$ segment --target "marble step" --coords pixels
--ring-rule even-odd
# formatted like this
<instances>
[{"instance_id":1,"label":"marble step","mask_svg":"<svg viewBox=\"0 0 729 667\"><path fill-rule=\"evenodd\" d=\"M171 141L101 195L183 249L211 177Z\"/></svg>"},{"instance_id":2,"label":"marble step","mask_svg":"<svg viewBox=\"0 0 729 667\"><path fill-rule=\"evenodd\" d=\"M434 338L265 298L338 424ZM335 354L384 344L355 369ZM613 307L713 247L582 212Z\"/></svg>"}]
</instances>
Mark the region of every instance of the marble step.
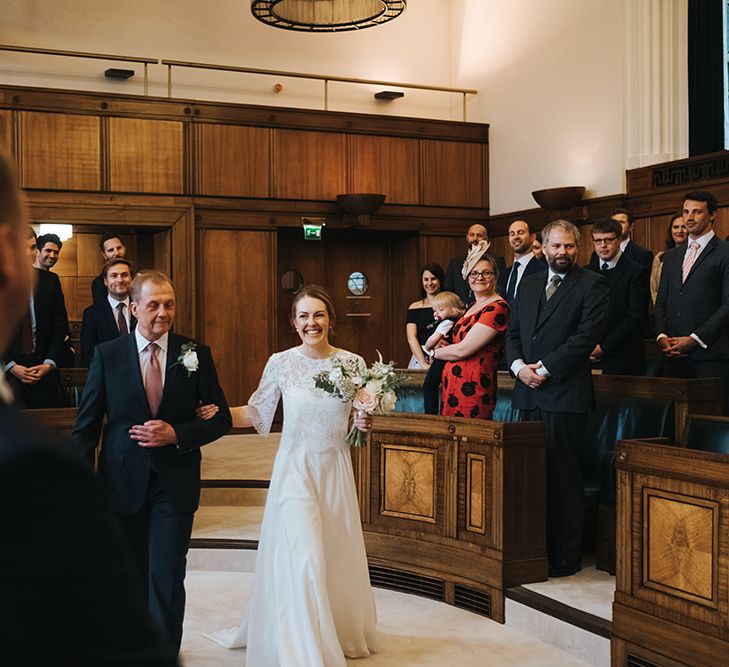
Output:
<instances>
[{"instance_id":1,"label":"marble step","mask_svg":"<svg viewBox=\"0 0 729 667\"><path fill-rule=\"evenodd\" d=\"M195 515L192 533L192 540L236 540L255 541L259 540L260 527L264 508L262 504L245 506L237 505L201 505Z\"/></svg>"}]
</instances>

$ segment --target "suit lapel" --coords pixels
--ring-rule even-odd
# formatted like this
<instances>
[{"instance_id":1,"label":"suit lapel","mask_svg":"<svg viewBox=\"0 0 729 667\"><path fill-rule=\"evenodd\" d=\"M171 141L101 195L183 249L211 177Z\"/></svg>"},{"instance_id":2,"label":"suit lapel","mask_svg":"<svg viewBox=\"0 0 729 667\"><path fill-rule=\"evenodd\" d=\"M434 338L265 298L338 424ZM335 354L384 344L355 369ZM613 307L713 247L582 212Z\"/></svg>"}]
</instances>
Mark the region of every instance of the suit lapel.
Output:
<instances>
[{"instance_id":1,"label":"suit lapel","mask_svg":"<svg viewBox=\"0 0 729 667\"><path fill-rule=\"evenodd\" d=\"M533 307L530 308L530 312L533 319L533 324L532 331L536 330L540 323L540 317L542 308L540 308L540 302L546 287L548 276L548 271L545 271L545 275L538 280L534 279L535 287L535 291Z\"/></svg>"},{"instance_id":2,"label":"suit lapel","mask_svg":"<svg viewBox=\"0 0 729 667\"><path fill-rule=\"evenodd\" d=\"M542 326L546 321L555 311L558 306L575 284L577 272L579 268L574 266L565 277L559 287L548 301L544 305L539 315L536 328ZM546 280L545 282L545 290L546 288Z\"/></svg>"},{"instance_id":3,"label":"suit lapel","mask_svg":"<svg viewBox=\"0 0 729 667\"><path fill-rule=\"evenodd\" d=\"M136 336L132 334L127 335L126 356L126 361L132 387L135 392L141 399L149 412L149 406L141 372L141 368L137 346Z\"/></svg>"},{"instance_id":4,"label":"suit lapel","mask_svg":"<svg viewBox=\"0 0 729 667\"><path fill-rule=\"evenodd\" d=\"M686 279L686 282L691 279L692 276L697 269L700 265L715 249L718 243L718 237L715 235L707 244L707 245L701 252L694 262L694 263Z\"/></svg>"},{"instance_id":5,"label":"suit lapel","mask_svg":"<svg viewBox=\"0 0 729 667\"><path fill-rule=\"evenodd\" d=\"M171 393L177 377L180 371L180 365L177 361L181 351L182 341L171 332L168 337L168 345L164 385L163 389L163 393L158 412L160 414L165 406Z\"/></svg>"},{"instance_id":6,"label":"suit lapel","mask_svg":"<svg viewBox=\"0 0 729 667\"><path fill-rule=\"evenodd\" d=\"M115 330L118 336L118 326L116 321L114 317L114 313L108 301L102 305L102 315L106 321L107 328L108 326L110 332Z\"/></svg>"}]
</instances>

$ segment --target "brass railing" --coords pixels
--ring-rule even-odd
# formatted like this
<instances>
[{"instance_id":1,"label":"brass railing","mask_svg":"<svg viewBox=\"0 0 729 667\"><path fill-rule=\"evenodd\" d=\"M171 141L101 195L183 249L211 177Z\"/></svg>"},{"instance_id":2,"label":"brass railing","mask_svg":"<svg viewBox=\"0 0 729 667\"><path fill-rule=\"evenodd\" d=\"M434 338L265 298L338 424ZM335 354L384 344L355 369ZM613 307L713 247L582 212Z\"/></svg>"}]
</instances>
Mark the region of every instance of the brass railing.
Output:
<instances>
[{"instance_id":1,"label":"brass railing","mask_svg":"<svg viewBox=\"0 0 729 667\"><path fill-rule=\"evenodd\" d=\"M172 71L173 67L222 71L323 81L324 87L324 110L329 110L329 82L385 86L462 95L462 106L463 122L467 117L467 96L479 94L477 90L471 89L398 82L327 75L310 74L298 72L250 68L227 65L171 60L161 60L154 58L40 48L6 45L0 45L0 51L6 51L76 58L86 58L131 63L142 63L144 67L144 94L148 96L148 64L161 64L167 67L167 79L168 97L172 98Z\"/></svg>"},{"instance_id":2,"label":"brass railing","mask_svg":"<svg viewBox=\"0 0 729 667\"><path fill-rule=\"evenodd\" d=\"M120 55L85 52L51 49L5 45L0 45L0 51L6 51L68 57L93 59L131 63L142 63L144 66L144 94L148 95L148 64L159 64L159 59L134 56L124 56Z\"/></svg>"},{"instance_id":3,"label":"brass railing","mask_svg":"<svg viewBox=\"0 0 729 667\"><path fill-rule=\"evenodd\" d=\"M161 64L168 67L168 97L172 97L172 68L177 67L242 73L305 79L323 81L324 85L324 110L328 110L329 104L329 91L328 86L329 82L349 83L367 85L377 85L449 93L457 93L462 95L463 120L465 123L467 107L466 103L467 95L475 95L479 92L474 89L455 88L429 85L335 76L331 75L319 75L288 71L272 70L224 65L172 60L160 60Z\"/></svg>"}]
</instances>

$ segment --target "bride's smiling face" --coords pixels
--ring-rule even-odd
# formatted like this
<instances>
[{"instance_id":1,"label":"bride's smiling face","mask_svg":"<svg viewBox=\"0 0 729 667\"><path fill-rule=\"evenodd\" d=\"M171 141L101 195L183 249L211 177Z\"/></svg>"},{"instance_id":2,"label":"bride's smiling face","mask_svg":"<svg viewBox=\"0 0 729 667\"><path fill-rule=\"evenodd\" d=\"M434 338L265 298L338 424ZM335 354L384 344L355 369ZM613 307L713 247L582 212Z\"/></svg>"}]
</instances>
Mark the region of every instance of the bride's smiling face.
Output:
<instances>
[{"instance_id":1,"label":"bride's smiling face","mask_svg":"<svg viewBox=\"0 0 729 667\"><path fill-rule=\"evenodd\" d=\"M315 347L323 345L328 345L328 336L331 323L327 308L325 303L319 299L307 296L302 298L296 305L296 309L294 323L295 328L303 343L310 346Z\"/></svg>"}]
</instances>

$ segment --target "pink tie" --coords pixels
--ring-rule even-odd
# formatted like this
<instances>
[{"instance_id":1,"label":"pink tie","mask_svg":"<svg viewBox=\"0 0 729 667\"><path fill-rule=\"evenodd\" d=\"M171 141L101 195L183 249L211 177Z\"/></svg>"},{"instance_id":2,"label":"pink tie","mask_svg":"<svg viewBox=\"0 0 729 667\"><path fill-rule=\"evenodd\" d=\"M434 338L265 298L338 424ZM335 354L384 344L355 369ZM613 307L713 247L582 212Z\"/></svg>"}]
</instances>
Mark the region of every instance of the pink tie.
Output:
<instances>
[{"instance_id":1,"label":"pink tie","mask_svg":"<svg viewBox=\"0 0 729 667\"><path fill-rule=\"evenodd\" d=\"M161 370L157 355L159 348L158 344L154 343L149 343L146 349L149 351L150 355L149 363L146 370L144 381L148 402L152 415L156 416L162 397L163 390Z\"/></svg>"},{"instance_id":2,"label":"pink tie","mask_svg":"<svg viewBox=\"0 0 729 667\"><path fill-rule=\"evenodd\" d=\"M685 255L682 267L682 283L686 283L685 282L697 257L700 245L695 241L690 244L689 249Z\"/></svg>"}]
</instances>

